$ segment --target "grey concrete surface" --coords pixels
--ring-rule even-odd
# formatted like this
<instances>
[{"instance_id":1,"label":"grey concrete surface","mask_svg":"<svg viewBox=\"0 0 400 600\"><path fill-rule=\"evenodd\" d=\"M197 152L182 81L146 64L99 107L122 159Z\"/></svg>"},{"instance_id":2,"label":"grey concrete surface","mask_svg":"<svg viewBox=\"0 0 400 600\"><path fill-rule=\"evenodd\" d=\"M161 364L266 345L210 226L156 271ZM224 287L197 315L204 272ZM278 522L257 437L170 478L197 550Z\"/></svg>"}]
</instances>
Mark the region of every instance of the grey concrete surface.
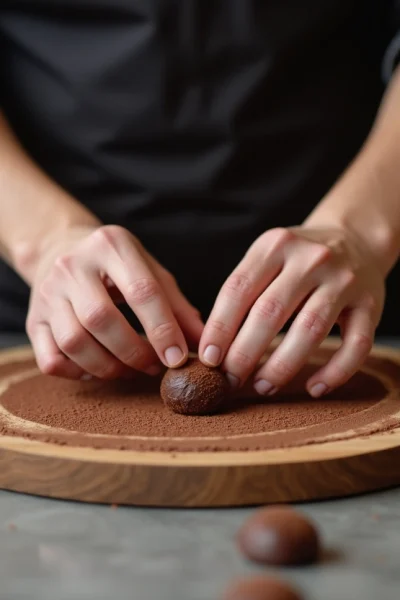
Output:
<instances>
[{"instance_id":1,"label":"grey concrete surface","mask_svg":"<svg viewBox=\"0 0 400 600\"><path fill-rule=\"evenodd\" d=\"M218 600L230 580L243 575L264 572L274 573L291 582L304 594L304 600L400 600L400 488L348 499L306 504L299 507L316 521L322 532L326 553L321 563L312 567L295 569L265 570L248 564L239 554L234 544L235 533L253 509L217 510L176 510L117 508L58 501L0 491L0 600ZM18 340L0 337L2 345L15 345ZM391 340L392 345L399 345L397 340Z\"/></svg>"}]
</instances>

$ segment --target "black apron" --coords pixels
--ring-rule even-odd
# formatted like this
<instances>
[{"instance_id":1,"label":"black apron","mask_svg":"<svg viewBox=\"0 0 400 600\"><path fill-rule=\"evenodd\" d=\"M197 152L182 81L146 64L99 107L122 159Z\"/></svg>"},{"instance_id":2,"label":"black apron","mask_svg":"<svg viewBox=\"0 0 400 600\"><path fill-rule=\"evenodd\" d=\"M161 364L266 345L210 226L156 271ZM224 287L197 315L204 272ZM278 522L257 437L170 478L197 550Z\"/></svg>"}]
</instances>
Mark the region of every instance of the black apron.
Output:
<instances>
[{"instance_id":1,"label":"black apron","mask_svg":"<svg viewBox=\"0 0 400 600\"><path fill-rule=\"evenodd\" d=\"M117 223L129 228L178 279L184 292L206 317L221 284L255 238L269 227L300 224L358 151L373 121L382 92L380 65L386 40L384 24L386 3L359 0L95 0L4 0L0 9L0 104L23 145L47 173L107 223ZM22 329L29 291L3 264L0 268L0 328Z\"/></svg>"}]
</instances>

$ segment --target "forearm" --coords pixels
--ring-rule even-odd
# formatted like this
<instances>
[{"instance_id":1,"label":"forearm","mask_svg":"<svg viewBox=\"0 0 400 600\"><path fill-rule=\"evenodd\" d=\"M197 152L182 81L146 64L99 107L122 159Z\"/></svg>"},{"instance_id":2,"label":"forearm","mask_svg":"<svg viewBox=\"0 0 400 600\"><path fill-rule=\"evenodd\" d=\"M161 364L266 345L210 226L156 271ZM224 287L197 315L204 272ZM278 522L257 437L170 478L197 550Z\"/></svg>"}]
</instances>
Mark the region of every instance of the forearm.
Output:
<instances>
[{"instance_id":1,"label":"forearm","mask_svg":"<svg viewBox=\"0 0 400 600\"><path fill-rule=\"evenodd\" d=\"M60 234L63 230L73 227L84 227L99 224L97 218L53 181L29 158L13 134L4 117L0 113L0 255L30 284L32 280L37 261L48 240Z\"/></svg>"},{"instance_id":2,"label":"forearm","mask_svg":"<svg viewBox=\"0 0 400 600\"><path fill-rule=\"evenodd\" d=\"M398 69L388 89L371 133L359 154L344 174L311 214L305 224L311 227L318 225L334 226L339 225L351 231L366 242L376 257L385 273L389 272L399 257L400 249L400 70Z\"/></svg>"}]
</instances>

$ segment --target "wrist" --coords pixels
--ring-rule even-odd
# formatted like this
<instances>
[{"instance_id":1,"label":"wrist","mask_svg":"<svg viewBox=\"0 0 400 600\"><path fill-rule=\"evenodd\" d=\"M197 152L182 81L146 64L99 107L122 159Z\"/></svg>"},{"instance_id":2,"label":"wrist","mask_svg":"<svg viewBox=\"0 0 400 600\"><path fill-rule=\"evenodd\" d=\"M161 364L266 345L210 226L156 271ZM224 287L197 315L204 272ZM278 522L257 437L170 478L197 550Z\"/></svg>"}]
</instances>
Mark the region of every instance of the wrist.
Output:
<instances>
[{"instance_id":1,"label":"wrist","mask_svg":"<svg viewBox=\"0 0 400 600\"><path fill-rule=\"evenodd\" d=\"M360 240L375 258L385 277L390 271L398 259L400 251L400 196L396 195L400 184L394 181L393 176L388 178L387 165L365 154L359 157L305 221L306 226L336 227L348 232Z\"/></svg>"},{"instance_id":2,"label":"wrist","mask_svg":"<svg viewBox=\"0 0 400 600\"><path fill-rule=\"evenodd\" d=\"M346 211L339 213L334 210L326 210L314 213L302 224L306 227L314 228L339 229L355 239L369 252L382 274L386 277L393 267L398 259L399 255L399 246L398 241L393 234L393 230L384 223L379 223L369 220L365 215L361 215L356 211Z\"/></svg>"},{"instance_id":3,"label":"wrist","mask_svg":"<svg viewBox=\"0 0 400 600\"><path fill-rule=\"evenodd\" d=\"M57 252L56 248L61 248L66 242L74 239L78 239L103 225L94 215L88 213L78 218L66 218L64 222L60 222L55 226L50 227L45 231L41 230L24 239L16 239L10 250L11 262L12 266L25 281L30 285L33 283L39 266L45 257L52 253L56 259Z\"/></svg>"},{"instance_id":4,"label":"wrist","mask_svg":"<svg viewBox=\"0 0 400 600\"><path fill-rule=\"evenodd\" d=\"M340 226L345 230L350 232L358 238L369 250L374 257L382 273L387 276L397 261L399 256L399 239L390 223L386 223L384 218L379 219L379 215L372 215L370 220L367 215L363 220L358 213L354 213L350 212L343 215L339 222Z\"/></svg>"}]
</instances>

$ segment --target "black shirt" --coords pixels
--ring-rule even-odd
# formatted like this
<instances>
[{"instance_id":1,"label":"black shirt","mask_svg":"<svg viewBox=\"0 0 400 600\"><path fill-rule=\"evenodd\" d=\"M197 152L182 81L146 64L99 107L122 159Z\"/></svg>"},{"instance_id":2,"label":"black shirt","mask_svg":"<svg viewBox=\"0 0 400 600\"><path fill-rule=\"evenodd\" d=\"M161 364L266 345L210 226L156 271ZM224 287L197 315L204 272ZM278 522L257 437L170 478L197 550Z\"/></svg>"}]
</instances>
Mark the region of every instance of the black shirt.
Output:
<instances>
[{"instance_id":1,"label":"black shirt","mask_svg":"<svg viewBox=\"0 0 400 600\"><path fill-rule=\"evenodd\" d=\"M383 53L390 37L386 25L388 2L356 0L131 0L11 0L0 7L0 105L23 145L44 170L104 221L127 226L160 261L174 273L187 295L206 315L224 278L229 274L254 239L269 227L300 224L357 152L371 127L383 90L380 71ZM0 327L22 328L27 304L27 288L2 265L0 269Z\"/></svg>"}]
</instances>

